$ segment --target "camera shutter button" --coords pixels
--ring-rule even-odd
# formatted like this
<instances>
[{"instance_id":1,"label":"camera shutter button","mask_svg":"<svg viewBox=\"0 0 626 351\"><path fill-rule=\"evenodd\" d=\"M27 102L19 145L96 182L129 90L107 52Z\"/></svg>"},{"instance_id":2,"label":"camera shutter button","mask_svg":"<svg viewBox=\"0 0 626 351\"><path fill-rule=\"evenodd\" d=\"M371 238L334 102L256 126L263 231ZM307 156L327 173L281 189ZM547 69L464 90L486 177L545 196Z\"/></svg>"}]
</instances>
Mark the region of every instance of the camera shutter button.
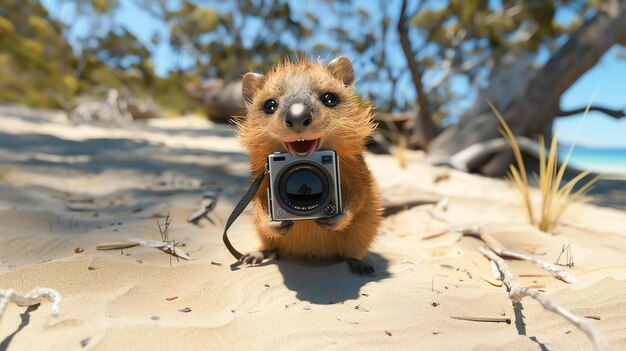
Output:
<instances>
[{"instance_id":1,"label":"camera shutter button","mask_svg":"<svg viewBox=\"0 0 626 351\"><path fill-rule=\"evenodd\" d=\"M329 202L331 203L327 204L324 210L324 213L327 215L332 215L336 213L337 212L337 208L334 202Z\"/></svg>"}]
</instances>

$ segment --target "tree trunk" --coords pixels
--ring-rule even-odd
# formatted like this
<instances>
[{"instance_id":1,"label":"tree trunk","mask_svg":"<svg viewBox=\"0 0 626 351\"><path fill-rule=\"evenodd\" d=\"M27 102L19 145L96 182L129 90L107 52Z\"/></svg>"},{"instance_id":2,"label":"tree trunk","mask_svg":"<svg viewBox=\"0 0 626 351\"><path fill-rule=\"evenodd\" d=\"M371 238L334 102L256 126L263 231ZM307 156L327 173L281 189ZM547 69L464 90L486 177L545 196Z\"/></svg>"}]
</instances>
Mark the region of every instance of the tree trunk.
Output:
<instances>
[{"instance_id":1,"label":"tree trunk","mask_svg":"<svg viewBox=\"0 0 626 351\"><path fill-rule=\"evenodd\" d=\"M428 98L423 88L422 79L422 73L415 59L415 55L412 50L407 28L406 19L407 0L403 0L397 27L401 45L404 55L405 55L417 96L417 102L418 106L417 110L416 121L413 132L414 143L423 149L427 149L428 145L434 138L436 134L436 129L432 117L428 108Z\"/></svg>"},{"instance_id":2,"label":"tree trunk","mask_svg":"<svg viewBox=\"0 0 626 351\"><path fill-rule=\"evenodd\" d=\"M515 134L535 138L551 129L554 119L560 113L560 96L586 72L594 66L598 61L614 44L626 42L626 0L615 0L608 2L605 10L599 12L571 35L568 40L519 93L510 94L516 98L507 106L497 106ZM466 148L473 144L499 137L499 124L492 112L471 115L465 114L458 124L448 129L433 141L429 150L431 160L440 160ZM511 152L507 151L496 154L477 165L475 170L487 175L502 176L511 160Z\"/></svg>"},{"instance_id":3,"label":"tree trunk","mask_svg":"<svg viewBox=\"0 0 626 351\"><path fill-rule=\"evenodd\" d=\"M479 91L473 105L463 112L458 123L451 126L445 130L432 142L428 151L428 160L435 164L448 164L452 156L472 145L498 137L497 120L488 104L488 100L500 111L506 111L514 100L526 87L531 78L529 74L529 68L535 56L527 51L510 51L500 55L495 55L491 62L493 66L490 71L489 78L489 85ZM481 166L490 155L483 160L477 160L477 164ZM490 125L492 130L484 129L485 125ZM475 171L475 167L470 167L470 171Z\"/></svg>"}]
</instances>

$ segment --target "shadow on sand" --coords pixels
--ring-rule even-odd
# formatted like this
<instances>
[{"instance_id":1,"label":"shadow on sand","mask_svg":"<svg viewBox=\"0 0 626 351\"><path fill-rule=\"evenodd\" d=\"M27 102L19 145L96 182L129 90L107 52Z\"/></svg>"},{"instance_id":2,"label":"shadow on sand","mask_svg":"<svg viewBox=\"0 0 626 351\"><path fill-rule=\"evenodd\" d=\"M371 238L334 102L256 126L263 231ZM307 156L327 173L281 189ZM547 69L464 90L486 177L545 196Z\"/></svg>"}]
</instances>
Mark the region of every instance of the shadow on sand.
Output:
<instances>
[{"instance_id":1,"label":"shadow on sand","mask_svg":"<svg viewBox=\"0 0 626 351\"><path fill-rule=\"evenodd\" d=\"M34 305L32 306L28 306L26 310L21 315L21 322L17 329L12 333L3 339L0 343L0 351L6 351L8 348L13 338L30 323L30 313L36 310L39 305Z\"/></svg>"},{"instance_id":2,"label":"shadow on sand","mask_svg":"<svg viewBox=\"0 0 626 351\"><path fill-rule=\"evenodd\" d=\"M280 260L272 259L252 267L258 267L270 265L276 265L281 273L286 287L290 290L296 292L296 296L299 300L321 305L332 304L358 298L362 287L371 282L379 282L387 277L388 260L379 254L370 252L365 261L374 267L376 274L372 276L361 276L351 273L348 265L344 260L321 261L282 255L280 255ZM241 264L235 263L231 265L231 270L237 270L243 268Z\"/></svg>"},{"instance_id":3,"label":"shadow on sand","mask_svg":"<svg viewBox=\"0 0 626 351\"><path fill-rule=\"evenodd\" d=\"M538 345L542 351L548 351L548 348L534 336L528 336L526 330L523 313L522 314L523 306L520 301L516 303L514 303L515 325L518 332L518 335L522 336L526 336L532 341Z\"/></svg>"},{"instance_id":4,"label":"shadow on sand","mask_svg":"<svg viewBox=\"0 0 626 351\"><path fill-rule=\"evenodd\" d=\"M16 165L44 174L62 176L83 174L87 176L109 172L135 172L138 177L142 174L160 177L164 174L175 174L178 179L194 179L202 182L196 192L201 193L202 189L211 188L213 184L229 185L235 190L247 185L248 174L240 174L232 170L231 166L247 164L247 154L242 151L221 151L173 147L162 144L157 144L142 140L118 139L90 139L78 141L65 139L50 135L32 134L13 134L0 132L0 166L9 166ZM86 156L86 161L75 161L61 157ZM127 191L134 190L146 192L146 189L124 189ZM231 195L232 191L224 191L223 196ZM41 158L35 157L35 155L46 155L51 157ZM181 135L180 130L171 133Z\"/></svg>"},{"instance_id":5,"label":"shadow on sand","mask_svg":"<svg viewBox=\"0 0 626 351\"><path fill-rule=\"evenodd\" d=\"M358 298L362 287L371 282L379 281L385 278L388 265L387 259L376 253L370 253L365 260L374 267L377 274L371 277L359 276L351 273L347 263L343 261L322 262L310 261L289 257L281 257L281 261L275 261L283 277L285 286L296 293L296 297L300 300L309 302L313 304L330 304Z\"/></svg>"}]
</instances>

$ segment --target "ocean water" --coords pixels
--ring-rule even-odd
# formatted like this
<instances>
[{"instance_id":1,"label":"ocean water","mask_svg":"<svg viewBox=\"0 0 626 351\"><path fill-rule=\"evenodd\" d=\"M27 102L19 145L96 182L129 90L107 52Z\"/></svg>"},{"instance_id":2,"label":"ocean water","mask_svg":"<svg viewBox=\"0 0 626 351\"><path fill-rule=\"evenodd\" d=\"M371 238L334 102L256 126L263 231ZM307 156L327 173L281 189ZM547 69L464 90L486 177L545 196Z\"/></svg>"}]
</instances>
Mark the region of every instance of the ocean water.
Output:
<instances>
[{"instance_id":1,"label":"ocean water","mask_svg":"<svg viewBox=\"0 0 626 351\"><path fill-rule=\"evenodd\" d=\"M587 170L598 173L612 175L618 175L622 176L626 175L626 148L595 148L579 146L575 146L569 162L572 166L582 170ZM560 160L564 159L569 151L569 146L559 146L558 152Z\"/></svg>"},{"instance_id":2,"label":"ocean water","mask_svg":"<svg viewBox=\"0 0 626 351\"><path fill-rule=\"evenodd\" d=\"M604 175L592 188L590 192L592 203L597 205L610 207L622 210L626 210L626 148L598 148L582 147L576 146L573 151L570 160L570 164L574 167L580 170L587 170ZM559 157L562 161L569 151L569 147L564 145L560 145L558 151Z\"/></svg>"}]
</instances>

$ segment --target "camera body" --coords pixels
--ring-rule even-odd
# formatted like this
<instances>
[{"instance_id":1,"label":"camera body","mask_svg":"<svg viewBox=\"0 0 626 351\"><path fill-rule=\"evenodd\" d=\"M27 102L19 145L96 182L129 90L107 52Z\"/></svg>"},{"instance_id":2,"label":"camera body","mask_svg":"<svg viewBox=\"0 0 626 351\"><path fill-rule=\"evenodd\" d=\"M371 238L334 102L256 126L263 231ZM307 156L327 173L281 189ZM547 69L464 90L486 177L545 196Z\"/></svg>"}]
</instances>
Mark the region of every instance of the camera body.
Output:
<instances>
[{"instance_id":1,"label":"camera body","mask_svg":"<svg viewBox=\"0 0 626 351\"><path fill-rule=\"evenodd\" d=\"M267 191L269 211L272 221L299 220L308 220L332 217L341 213L342 209L340 185L340 179L339 160L334 150L321 150L314 153L310 158L294 157L287 153L281 153L277 152L268 156L269 187Z\"/></svg>"}]
</instances>

